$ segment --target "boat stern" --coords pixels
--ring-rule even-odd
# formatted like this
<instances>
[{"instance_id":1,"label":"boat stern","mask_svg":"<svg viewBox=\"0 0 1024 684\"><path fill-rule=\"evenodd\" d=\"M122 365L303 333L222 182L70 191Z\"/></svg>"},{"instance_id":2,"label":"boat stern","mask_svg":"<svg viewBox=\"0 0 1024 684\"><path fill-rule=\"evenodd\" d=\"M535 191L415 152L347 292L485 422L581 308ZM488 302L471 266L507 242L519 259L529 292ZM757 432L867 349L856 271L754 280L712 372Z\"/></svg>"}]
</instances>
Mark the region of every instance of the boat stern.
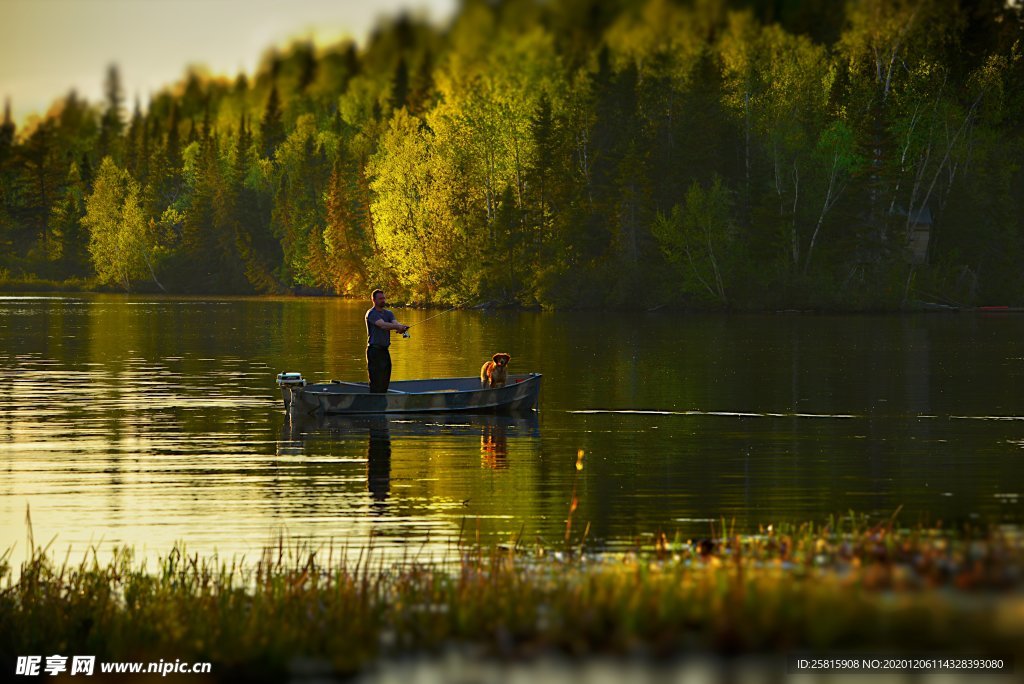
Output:
<instances>
[{"instance_id":1,"label":"boat stern","mask_svg":"<svg viewBox=\"0 0 1024 684\"><path fill-rule=\"evenodd\" d=\"M277 375L276 382L281 391L285 411L289 411L293 398L293 390L303 388L307 383L300 372L282 372Z\"/></svg>"}]
</instances>

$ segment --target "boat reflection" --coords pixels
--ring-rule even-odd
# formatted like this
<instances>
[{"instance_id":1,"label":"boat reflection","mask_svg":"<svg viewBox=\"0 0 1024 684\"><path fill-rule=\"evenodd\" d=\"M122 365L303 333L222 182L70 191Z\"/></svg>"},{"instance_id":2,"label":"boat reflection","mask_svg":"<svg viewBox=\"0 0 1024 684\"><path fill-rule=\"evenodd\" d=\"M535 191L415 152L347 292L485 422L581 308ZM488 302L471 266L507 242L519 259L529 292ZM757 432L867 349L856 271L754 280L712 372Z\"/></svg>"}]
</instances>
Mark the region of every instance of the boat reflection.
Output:
<instances>
[{"instance_id":1,"label":"boat reflection","mask_svg":"<svg viewBox=\"0 0 1024 684\"><path fill-rule=\"evenodd\" d=\"M294 417L286 420L282 428L282 450L292 455L306 453L312 449L311 443L321 445L325 442L350 443L355 438L366 434L367 488L374 501L386 501L391 493L391 472L393 444L405 438L428 437L479 438L481 467L497 470L509 469L509 440L521 438L539 439L540 433L538 413L531 411L520 414L452 414L448 415L420 414L348 416L340 415Z\"/></svg>"}]
</instances>

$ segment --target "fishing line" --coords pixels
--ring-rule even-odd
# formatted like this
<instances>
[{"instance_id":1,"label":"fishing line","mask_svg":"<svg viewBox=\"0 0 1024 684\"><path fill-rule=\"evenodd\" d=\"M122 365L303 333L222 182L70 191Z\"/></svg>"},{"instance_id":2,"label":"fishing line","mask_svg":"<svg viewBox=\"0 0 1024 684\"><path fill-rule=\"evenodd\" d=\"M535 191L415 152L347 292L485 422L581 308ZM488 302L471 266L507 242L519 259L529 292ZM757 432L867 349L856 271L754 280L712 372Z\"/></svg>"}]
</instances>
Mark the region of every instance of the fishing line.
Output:
<instances>
[{"instance_id":1,"label":"fishing line","mask_svg":"<svg viewBox=\"0 0 1024 684\"><path fill-rule=\"evenodd\" d=\"M446 314L459 308L460 308L460 305L456 305L442 312L423 320L413 324L408 325L407 328L410 328L414 325L418 325L429 321ZM407 331L402 333L402 337L407 339L411 337Z\"/></svg>"}]
</instances>

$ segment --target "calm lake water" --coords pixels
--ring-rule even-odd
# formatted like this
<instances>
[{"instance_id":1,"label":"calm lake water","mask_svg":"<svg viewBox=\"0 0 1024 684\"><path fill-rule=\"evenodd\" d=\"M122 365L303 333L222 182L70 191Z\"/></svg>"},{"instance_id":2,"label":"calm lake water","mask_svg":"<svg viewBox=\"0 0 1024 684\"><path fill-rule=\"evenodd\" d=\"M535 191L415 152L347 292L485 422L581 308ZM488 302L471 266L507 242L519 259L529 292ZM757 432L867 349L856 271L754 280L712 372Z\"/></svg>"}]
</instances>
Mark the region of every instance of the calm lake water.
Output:
<instances>
[{"instance_id":1,"label":"calm lake water","mask_svg":"<svg viewBox=\"0 0 1024 684\"><path fill-rule=\"evenodd\" d=\"M1024 315L935 314L914 316L714 315L635 313L452 312L426 322L436 311L395 309L399 320L416 326L392 346L395 379L474 375L493 352L509 352L512 371L544 373L541 409L534 418L471 416L340 419L288 424L273 379L278 371L300 371L310 380L365 380L363 302L316 299L172 298L78 295L0 297L0 358L7 376L0 389L0 550L13 547L16 561L24 555L29 509L35 541L78 559L91 546L134 545L139 555L154 559L182 539L190 551L253 558L269 544L311 544L424 558L445 556L458 540L560 544L574 491L580 505L571 518L574 540L590 525L588 545L612 550L630 547L660 531L685 538L710 535L712 522L726 519L748 533L762 524L816 520L853 510L884 518L901 506L904 523L1021 522L1024 485Z\"/></svg>"}]
</instances>

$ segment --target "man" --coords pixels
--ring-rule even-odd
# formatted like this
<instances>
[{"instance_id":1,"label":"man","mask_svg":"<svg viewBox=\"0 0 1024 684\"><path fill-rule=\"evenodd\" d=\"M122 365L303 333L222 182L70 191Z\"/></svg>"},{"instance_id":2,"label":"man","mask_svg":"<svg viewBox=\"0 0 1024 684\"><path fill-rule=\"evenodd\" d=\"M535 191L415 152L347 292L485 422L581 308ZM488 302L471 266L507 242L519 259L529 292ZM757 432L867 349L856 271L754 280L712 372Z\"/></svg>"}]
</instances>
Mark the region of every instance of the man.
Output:
<instances>
[{"instance_id":1,"label":"man","mask_svg":"<svg viewBox=\"0 0 1024 684\"><path fill-rule=\"evenodd\" d=\"M370 392L375 393L386 393L389 385L392 365L389 350L391 331L406 332L409 326L398 323L392 311L386 309L386 295L381 289L375 289L371 296L374 305L366 312L365 319L368 337L366 353Z\"/></svg>"}]
</instances>

